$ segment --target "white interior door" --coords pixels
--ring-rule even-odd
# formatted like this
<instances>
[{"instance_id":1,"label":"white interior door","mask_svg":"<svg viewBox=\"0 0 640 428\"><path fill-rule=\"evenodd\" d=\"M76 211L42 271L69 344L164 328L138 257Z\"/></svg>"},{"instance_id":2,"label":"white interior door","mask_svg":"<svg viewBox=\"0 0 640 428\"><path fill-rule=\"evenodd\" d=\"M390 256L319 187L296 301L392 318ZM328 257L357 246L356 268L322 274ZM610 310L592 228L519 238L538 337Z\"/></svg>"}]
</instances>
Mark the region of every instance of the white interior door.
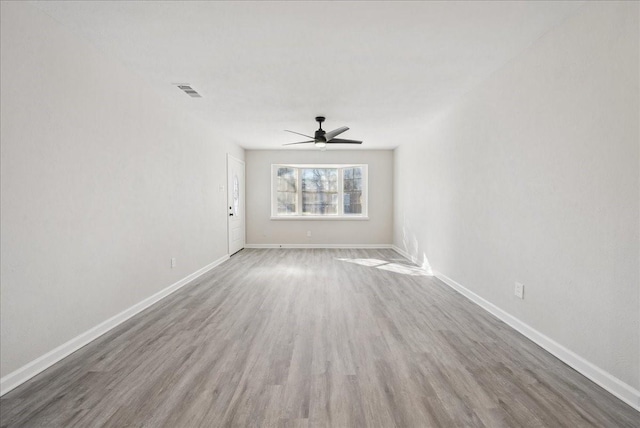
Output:
<instances>
[{"instance_id":1,"label":"white interior door","mask_svg":"<svg viewBox=\"0 0 640 428\"><path fill-rule=\"evenodd\" d=\"M244 248L245 242L245 165L243 161L235 158L228 154L227 157L227 170L228 174L227 191L228 231L228 251L230 255L234 254Z\"/></svg>"}]
</instances>

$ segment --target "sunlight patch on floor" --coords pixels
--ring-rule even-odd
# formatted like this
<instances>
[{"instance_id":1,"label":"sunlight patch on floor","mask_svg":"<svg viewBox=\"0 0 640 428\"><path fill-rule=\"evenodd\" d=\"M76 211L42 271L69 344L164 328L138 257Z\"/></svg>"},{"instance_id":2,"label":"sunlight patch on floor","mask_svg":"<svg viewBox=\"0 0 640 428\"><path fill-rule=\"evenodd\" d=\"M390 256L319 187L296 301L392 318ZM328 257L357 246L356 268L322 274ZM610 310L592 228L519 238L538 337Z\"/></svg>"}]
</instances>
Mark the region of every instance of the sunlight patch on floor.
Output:
<instances>
[{"instance_id":1,"label":"sunlight patch on floor","mask_svg":"<svg viewBox=\"0 0 640 428\"><path fill-rule=\"evenodd\" d=\"M396 273L413 276L432 276L432 273L420 267L407 264L376 259L369 258L365 259L358 258L354 259L344 258L336 258L337 260L350 263L357 264L362 266L371 267Z\"/></svg>"}]
</instances>

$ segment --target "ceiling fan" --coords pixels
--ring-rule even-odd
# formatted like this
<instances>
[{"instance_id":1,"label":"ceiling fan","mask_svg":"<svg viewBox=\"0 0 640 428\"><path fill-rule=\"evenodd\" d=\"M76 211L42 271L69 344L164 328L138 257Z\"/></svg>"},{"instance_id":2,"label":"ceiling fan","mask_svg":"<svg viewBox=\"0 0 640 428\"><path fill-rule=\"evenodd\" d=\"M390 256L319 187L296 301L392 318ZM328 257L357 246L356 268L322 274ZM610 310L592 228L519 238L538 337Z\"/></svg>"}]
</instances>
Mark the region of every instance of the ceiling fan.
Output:
<instances>
[{"instance_id":1,"label":"ceiling fan","mask_svg":"<svg viewBox=\"0 0 640 428\"><path fill-rule=\"evenodd\" d=\"M314 143L317 148L325 149L327 144L362 144L362 141L336 138L335 137L349 129L348 127L344 126L328 132L322 129L322 124L325 120L324 116L319 116L314 119L319 123L319 129L315 131L315 136L313 137L293 131L287 130L284 131L311 138L311 140L284 144L282 145L292 145Z\"/></svg>"}]
</instances>

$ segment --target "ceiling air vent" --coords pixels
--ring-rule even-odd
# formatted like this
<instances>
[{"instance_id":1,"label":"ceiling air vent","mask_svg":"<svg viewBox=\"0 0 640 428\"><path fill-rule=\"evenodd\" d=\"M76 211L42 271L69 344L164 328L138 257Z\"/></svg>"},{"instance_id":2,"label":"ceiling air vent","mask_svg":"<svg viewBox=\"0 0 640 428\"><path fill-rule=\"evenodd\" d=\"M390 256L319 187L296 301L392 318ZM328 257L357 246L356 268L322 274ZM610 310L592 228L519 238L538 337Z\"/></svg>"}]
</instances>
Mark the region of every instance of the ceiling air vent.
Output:
<instances>
[{"instance_id":1,"label":"ceiling air vent","mask_svg":"<svg viewBox=\"0 0 640 428\"><path fill-rule=\"evenodd\" d=\"M198 92L193 89L190 85L186 84L178 84L177 87L183 91L189 96L194 98L198 98L202 97Z\"/></svg>"}]
</instances>

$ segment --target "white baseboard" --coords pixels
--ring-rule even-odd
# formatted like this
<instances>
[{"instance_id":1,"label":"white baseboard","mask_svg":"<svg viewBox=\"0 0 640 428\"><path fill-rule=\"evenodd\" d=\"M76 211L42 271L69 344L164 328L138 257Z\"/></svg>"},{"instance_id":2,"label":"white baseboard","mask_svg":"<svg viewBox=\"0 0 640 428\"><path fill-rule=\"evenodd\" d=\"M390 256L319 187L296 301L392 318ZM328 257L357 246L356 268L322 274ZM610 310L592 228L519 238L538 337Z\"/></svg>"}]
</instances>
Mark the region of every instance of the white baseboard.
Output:
<instances>
[{"instance_id":1,"label":"white baseboard","mask_svg":"<svg viewBox=\"0 0 640 428\"><path fill-rule=\"evenodd\" d=\"M127 309L63 344L0 379L0 396L7 393L82 347L101 336L125 321L166 297L197 278L229 259L229 255L225 255L217 260Z\"/></svg>"},{"instance_id":2,"label":"white baseboard","mask_svg":"<svg viewBox=\"0 0 640 428\"><path fill-rule=\"evenodd\" d=\"M413 257L407 252L393 244L391 248L396 252L407 259L414 263L417 263L417 260Z\"/></svg>"},{"instance_id":3,"label":"white baseboard","mask_svg":"<svg viewBox=\"0 0 640 428\"><path fill-rule=\"evenodd\" d=\"M580 373L605 389L640 412L640 391L627 384L548 337L463 286L440 272L434 272L435 276L447 285L495 316L543 348ZM394 246L394 250L408 258L403 252Z\"/></svg>"},{"instance_id":4,"label":"white baseboard","mask_svg":"<svg viewBox=\"0 0 640 428\"><path fill-rule=\"evenodd\" d=\"M314 248L323 249L392 249L392 244L246 244L245 248L259 249L270 248L303 248L310 249Z\"/></svg>"}]
</instances>

